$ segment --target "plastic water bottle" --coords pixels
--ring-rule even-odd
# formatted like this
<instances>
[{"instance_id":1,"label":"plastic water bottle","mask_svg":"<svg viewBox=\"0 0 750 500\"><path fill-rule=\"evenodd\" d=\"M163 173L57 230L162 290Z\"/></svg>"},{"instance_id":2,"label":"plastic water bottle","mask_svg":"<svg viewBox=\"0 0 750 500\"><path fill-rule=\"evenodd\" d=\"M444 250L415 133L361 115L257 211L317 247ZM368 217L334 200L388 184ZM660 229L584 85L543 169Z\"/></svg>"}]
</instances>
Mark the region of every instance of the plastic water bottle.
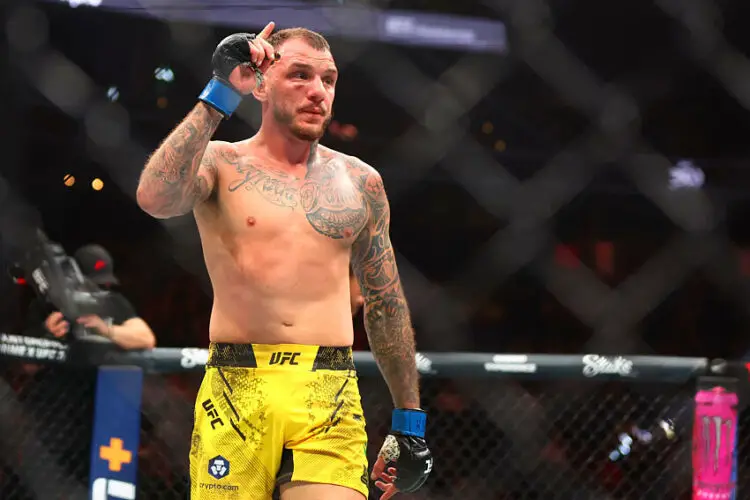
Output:
<instances>
[{"instance_id":1,"label":"plastic water bottle","mask_svg":"<svg viewBox=\"0 0 750 500\"><path fill-rule=\"evenodd\" d=\"M719 386L708 390L699 390L695 397L696 406L693 430L693 500L735 500L737 461L737 433L738 395Z\"/></svg>"}]
</instances>

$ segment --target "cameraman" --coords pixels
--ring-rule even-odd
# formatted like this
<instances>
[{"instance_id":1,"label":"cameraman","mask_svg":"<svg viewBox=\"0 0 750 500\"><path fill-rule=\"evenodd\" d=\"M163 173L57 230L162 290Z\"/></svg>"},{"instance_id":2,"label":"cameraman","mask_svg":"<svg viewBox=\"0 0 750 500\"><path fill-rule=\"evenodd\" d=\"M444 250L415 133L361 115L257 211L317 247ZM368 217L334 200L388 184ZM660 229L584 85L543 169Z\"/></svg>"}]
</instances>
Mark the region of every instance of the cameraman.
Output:
<instances>
[{"instance_id":1,"label":"cameraman","mask_svg":"<svg viewBox=\"0 0 750 500\"><path fill-rule=\"evenodd\" d=\"M79 249L74 256L83 274L92 282L107 292L105 309L110 316L102 317L94 314L81 316L75 320L77 326L107 338L123 349L153 349L156 343L154 334L146 322L138 316L130 302L121 294L113 290L112 286L120 284L113 272L113 264L111 256L104 248L98 245L87 245ZM51 305L37 298L31 304L29 310L30 324L42 324L45 331L58 338L65 336L71 327L69 322L61 312L52 310Z\"/></svg>"}]
</instances>

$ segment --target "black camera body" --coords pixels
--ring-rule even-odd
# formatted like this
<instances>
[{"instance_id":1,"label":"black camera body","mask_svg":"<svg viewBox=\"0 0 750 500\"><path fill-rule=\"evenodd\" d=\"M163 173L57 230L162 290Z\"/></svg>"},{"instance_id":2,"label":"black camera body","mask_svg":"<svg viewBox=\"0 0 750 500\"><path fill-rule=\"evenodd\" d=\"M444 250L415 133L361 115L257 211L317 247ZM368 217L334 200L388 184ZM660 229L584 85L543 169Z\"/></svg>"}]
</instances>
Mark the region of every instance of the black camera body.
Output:
<instances>
[{"instance_id":1,"label":"black camera body","mask_svg":"<svg viewBox=\"0 0 750 500\"><path fill-rule=\"evenodd\" d=\"M67 318L77 318L84 315L93 314L101 315L102 310L102 298L107 292L102 290L87 278L83 274L75 260L67 255L61 245L51 241L47 237L41 230L37 230L36 243L25 251L21 260L18 264L22 271L27 282L40 298L53 305Z\"/></svg>"}]
</instances>

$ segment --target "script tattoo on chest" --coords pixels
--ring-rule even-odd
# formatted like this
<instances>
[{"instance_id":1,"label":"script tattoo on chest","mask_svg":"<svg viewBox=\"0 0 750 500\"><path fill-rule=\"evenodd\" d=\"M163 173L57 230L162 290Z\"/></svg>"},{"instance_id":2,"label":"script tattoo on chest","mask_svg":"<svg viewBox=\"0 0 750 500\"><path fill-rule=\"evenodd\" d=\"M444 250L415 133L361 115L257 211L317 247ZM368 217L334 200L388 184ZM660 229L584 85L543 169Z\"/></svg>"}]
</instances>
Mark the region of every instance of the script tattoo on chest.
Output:
<instances>
[{"instance_id":1,"label":"script tattoo on chest","mask_svg":"<svg viewBox=\"0 0 750 500\"><path fill-rule=\"evenodd\" d=\"M246 191L253 191L271 204L293 210L301 208L310 224L318 233L333 239L352 238L365 226L367 211L362 192L363 186L361 181L348 175L346 164L342 161L331 159L324 160L320 159L310 164L304 179L298 179L283 172L258 167L246 162L236 163L236 172L241 176L231 181L228 187L229 192Z\"/></svg>"},{"instance_id":2,"label":"script tattoo on chest","mask_svg":"<svg viewBox=\"0 0 750 500\"><path fill-rule=\"evenodd\" d=\"M298 191L292 178L283 173L273 173L262 170L249 163L238 163L236 167L237 173L241 174L241 177L231 182L227 188L231 193L243 188L248 191L255 190L259 194L267 201L278 206L293 208L298 205Z\"/></svg>"}]
</instances>

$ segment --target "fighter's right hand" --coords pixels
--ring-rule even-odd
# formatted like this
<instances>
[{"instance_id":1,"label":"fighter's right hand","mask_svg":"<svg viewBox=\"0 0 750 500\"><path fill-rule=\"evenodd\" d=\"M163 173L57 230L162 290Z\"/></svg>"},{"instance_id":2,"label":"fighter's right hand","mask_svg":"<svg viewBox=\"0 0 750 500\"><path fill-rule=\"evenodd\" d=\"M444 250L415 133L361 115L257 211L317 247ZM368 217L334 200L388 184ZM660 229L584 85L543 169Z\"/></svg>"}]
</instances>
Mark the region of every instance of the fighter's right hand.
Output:
<instances>
[{"instance_id":1,"label":"fighter's right hand","mask_svg":"<svg viewBox=\"0 0 750 500\"><path fill-rule=\"evenodd\" d=\"M229 36L220 42L212 57L213 75L229 83L240 93L244 95L251 93L259 82L256 81L256 70L259 70L262 75L275 60L275 53L273 48L267 41L274 29L274 23L270 21L258 35L243 33L237 33Z\"/></svg>"},{"instance_id":2,"label":"fighter's right hand","mask_svg":"<svg viewBox=\"0 0 750 500\"><path fill-rule=\"evenodd\" d=\"M212 58L213 77L199 97L202 101L218 110L227 118L232 114L241 101L243 97L251 93L262 81L263 74L279 57L267 40L273 31L275 24L270 21L258 35L243 33L235 33L222 40L215 49Z\"/></svg>"},{"instance_id":3,"label":"fighter's right hand","mask_svg":"<svg viewBox=\"0 0 750 500\"><path fill-rule=\"evenodd\" d=\"M69 323L65 321L62 312L52 312L47 318L44 323L47 330L53 335L58 338L64 336L69 330Z\"/></svg>"}]
</instances>

